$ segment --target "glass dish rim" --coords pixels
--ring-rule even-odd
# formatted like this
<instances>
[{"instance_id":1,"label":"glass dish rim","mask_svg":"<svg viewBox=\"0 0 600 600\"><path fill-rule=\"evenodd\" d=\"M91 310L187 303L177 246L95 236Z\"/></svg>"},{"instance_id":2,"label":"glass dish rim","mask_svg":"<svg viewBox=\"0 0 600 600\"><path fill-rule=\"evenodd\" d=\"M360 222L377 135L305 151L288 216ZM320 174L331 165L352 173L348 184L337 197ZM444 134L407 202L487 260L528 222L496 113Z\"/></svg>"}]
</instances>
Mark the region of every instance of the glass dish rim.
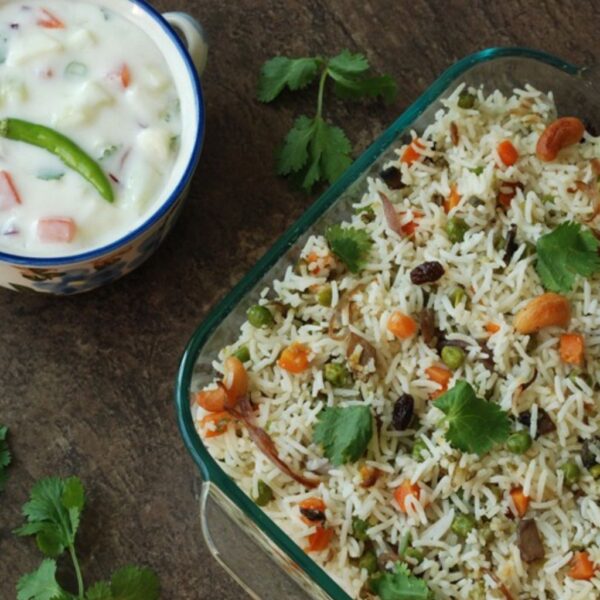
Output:
<instances>
[{"instance_id":1,"label":"glass dish rim","mask_svg":"<svg viewBox=\"0 0 600 600\"><path fill-rule=\"evenodd\" d=\"M491 47L470 54L451 65L362 153L336 182L332 185L285 231L233 289L212 309L191 337L182 356L176 380L175 393L175 405L179 429L185 445L192 458L200 470L204 481L213 483L282 550L318 585L333 598L351 600L350 596L282 530L227 476L205 447L196 431L190 409L189 393L194 367L204 345L216 328L300 236L307 231L380 155L400 133L413 123L429 106L465 72L477 64L500 58L522 58L536 60L575 76L582 75L586 69L539 50L522 47Z\"/></svg>"}]
</instances>

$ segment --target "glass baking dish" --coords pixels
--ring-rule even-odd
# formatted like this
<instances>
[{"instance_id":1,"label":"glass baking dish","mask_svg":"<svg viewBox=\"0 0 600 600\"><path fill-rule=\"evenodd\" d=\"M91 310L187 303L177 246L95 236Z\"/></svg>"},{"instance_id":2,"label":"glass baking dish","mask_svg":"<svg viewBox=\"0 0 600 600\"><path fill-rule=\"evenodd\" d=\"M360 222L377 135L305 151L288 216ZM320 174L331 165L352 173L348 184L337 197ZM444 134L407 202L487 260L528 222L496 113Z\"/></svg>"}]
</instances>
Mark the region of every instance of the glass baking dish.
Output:
<instances>
[{"instance_id":1,"label":"glass baking dish","mask_svg":"<svg viewBox=\"0 0 600 600\"><path fill-rule=\"evenodd\" d=\"M269 599L282 597L289 599L323 598L350 600L349 596L253 502L223 471L207 450L196 432L190 407L190 392L206 385L214 378L211 362L223 347L235 341L241 324L245 321L247 308L256 301L261 290L297 260L298 252L310 234L323 231L329 223L342 221L350 213L352 204L364 193L366 178L379 172L383 164L391 159L400 138L411 130L422 131L441 107L440 99L447 96L462 82L475 86L484 85L488 92L496 88L507 93L528 83L544 91L553 91L560 115L575 114L593 123L600 123L599 85L593 70L575 66L549 54L525 48L491 48L467 56L446 70L363 154L283 235L234 289L210 314L193 336L182 359L176 386L176 406L179 425L185 444L202 474L200 510L203 535L213 555L253 598Z\"/></svg>"}]
</instances>

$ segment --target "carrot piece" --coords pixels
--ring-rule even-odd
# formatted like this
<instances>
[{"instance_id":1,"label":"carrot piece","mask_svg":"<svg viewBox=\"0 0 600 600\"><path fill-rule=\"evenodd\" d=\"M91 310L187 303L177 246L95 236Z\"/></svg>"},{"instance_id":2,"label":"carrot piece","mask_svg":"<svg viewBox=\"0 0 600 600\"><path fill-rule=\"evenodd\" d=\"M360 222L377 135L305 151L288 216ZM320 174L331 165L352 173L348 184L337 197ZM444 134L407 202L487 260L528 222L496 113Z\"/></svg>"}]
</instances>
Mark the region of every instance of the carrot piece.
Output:
<instances>
[{"instance_id":1,"label":"carrot piece","mask_svg":"<svg viewBox=\"0 0 600 600\"><path fill-rule=\"evenodd\" d=\"M526 514L529 504L530 498L523 493L523 488L519 486L520 487L513 488L510 492L511 497L517 513L517 516L522 517Z\"/></svg>"},{"instance_id":2,"label":"carrot piece","mask_svg":"<svg viewBox=\"0 0 600 600\"><path fill-rule=\"evenodd\" d=\"M406 164L410 166L415 162L420 159L422 155L418 150L420 149L424 149L425 145L418 139L414 139L407 147L403 153L401 157L401 162Z\"/></svg>"},{"instance_id":3,"label":"carrot piece","mask_svg":"<svg viewBox=\"0 0 600 600\"><path fill-rule=\"evenodd\" d=\"M585 341L583 335L576 333L567 333L560 336L559 350L562 361L568 364L579 365L583 362L585 346Z\"/></svg>"},{"instance_id":4,"label":"carrot piece","mask_svg":"<svg viewBox=\"0 0 600 600\"><path fill-rule=\"evenodd\" d=\"M199 391L195 396L195 402L206 411L218 413L225 411L223 410L229 406L230 402L227 392L223 386L221 384L216 388Z\"/></svg>"},{"instance_id":5,"label":"carrot piece","mask_svg":"<svg viewBox=\"0 0 600 600\"><path fill-rule=\"evenodd\" d=\"M417 483L411 484L410 480L405 480L399 487L395 489L394 493L394 497L401 511L405 513L407 512L406 502L409 496L414 496L418 501L420 498L420 488Z\"/></svg>"},{"instance_id":6,"label":"carrot piece","mask_svg":"<svg viewBox=\"0 0 600 600\"><path fill-rule=\"evenodd\" d=\"M307 552L319 552L326 549L329 545L333 537L334 531L329 528L318 526L315 532L308 537L309 544L307 548Z\"/></svg>"},{"instance_id":7,"label":"carrot piece","mask_svg":"<svg viewBox=\"0 0 600 600\"><path fill-rule=\"evenodd\" d=\"M514 319L513 324L516 330L522 334L528 334L536 332L545 327L556 326L567 328L571 318L571 308L568 299L558 294L551 292L547 292L535 298L534 298L523 308L518 312Z\"/></svg>"},{"instance_id":8,"label":"carrot piece","mask_svg":"<svg viewBox=\"0 0 600 600\"><path fill-rule=\"evenodd\" d=\"M324 512L326 508L325 502L319 498L311 497L303 500L299 503L299 508L301 512L306 511L310 511L316 513L323 513L324 517ZM311 520L308 516L302 515L301 519L305 524L310 525L315 525L315 519Z\"/></svg>"},{"instance_id":9,"label":"carrot piece","mask_svg":"<svg viewBox=\"0 0 600 600\"><path fill-rule=\"evenodd\" d=\"M417 325L413 318L398 310L392 313L388 319L387 328L395 337L402 339L407 339L413 336L417 330Z\"/></svg>"},{"instance_id":10,"label":"carrot piece","mask_svg":"<svg viewBox=\"0 0 600 600\"><path fill-rule=\"evenodd\" d=\"M593 562L590 560L589 555L586 551L580 551L575 553L571 561L569 570L567 574L571 578L579 580L588 580L594 577L595 570L596 568Z\"/></svg>"},{"instance_id":11,"label":"carrot piece","mask_svg":"<svg viewBox=\"0 0 600 600\"><path fill-rule=\"evenodd\" d=\"M235 406L238 399L247 394L248 390L248 377L247 372L242 362L236 356L230 356L225 360L224 367L224 375L223 384L230 401L230 407Z\"/></svg>"},{"instance_id":12,"label":"carrot piece","mask_svg":"<svg viewBox=\"0 0 600 600\"><path fill-rule=\"evenodd\" d=\"M497 197L497 201L503 208L508 209L510 206L513 199L516 195L516 190L523 188L522 184L518 183L508 182L502 182L501 187L498 193Z\"/></svg>"},{"instance_id":13,"label":"carrot piece","mask_svg":"<svg viewBox=\"0 0 600 600\"><path fill-rule=\"evenodd\" d=\"M40 17L37 22L38 26L49 29L65 29L65 24L59 18L46 9L42 8L41 11L43 13L43 17Z\"/></svg>"},{"instance_id":14,"label":"carrot piece","mask_svg":"<svg viewBox=\"0 0 600 600\"><path fill-rule=\"evenodd\" d=\"M501 160L506 167L514 165L517 161L519 157L519 153L512 143L508 140L504 140L500 142L497 148L497 152Z\"/></svg>"},{"instance_id":15,"label":"carrot piece","mask_svg":"<svg viewBox=\"0 0 600 600\"><path fill-rule=\"evenodd\" d=\"M12 208L18 204L21 204L21 199L12 177L10 173L6 171L0 171L0 210L7 210Z\"/></svg>"},{"instance_id":16,"label":"carrot piece","mask_svg":"<svg viewBox=\"0 0 600 600\"><path fill-rule=\"evenodd\" d=\"M448 213L452 210L457 207L460 202L461 198L460 194L458 192L457 185L452 183L450 194L444 203L444 208L446 213Z\"/></svg>"},{"instance_id":17,"label":"carrot piece","mask_svg":"<svg viewBox=\"0 0 600 600\"><path fill-rule=\"evenodd\" d=\"M77 228L75 222L69 218L50 218L39 220L37 224L37 236L42 242L51 243L69 243L74 239Z\"/></svg>"},{"instance_id":18,"label":"carrot piece","mask_svg":"<svg viewBox=\"0 0 600 600\"><path fill-rule=\"evenodd\" d=\"M425 371L429 379L439 384L446 388L452 376L452 372L444 367L437 366L433 365L435 366L428 367Z\"/></svg>"},{"instance_id":19,"label":"carrot piece","mask_svg":"<svg viewBox=\"0 0 600 600\"><path fill-rule=\"evenodd\" d=\"M200 419L200 427L203 432L203 436L206 438L216 437L222 435L226 432L229 425L233 420L232 415L226 411L219 412L211 413Z\"/></svg>"},{"instance_id":20,"label":"carrot piece","mask_svg":"<svg viewBox=\"0 0 600 600\"><path fill-rule=\"evenodd\" d=\"M492 322L490 322L485 325L485 329L491 336L499 331L500 331L501 326L497 324Z\"/></svg>"},{"instance_id":21,"label":"carrot piece","mask_svg":"<svg viewBox=\"0 0 600 600\"><path fill-rule=\"evenodd\" d=\"M295 343L284 349L279 358L278 362L279 366L290 373L299 374L305 371L309 367L310 363L308 358L309 350L304 344L299 343Z\"/></svg>"},{"instance_id":22,"label":"carrot piece","mask_svg":"<svg viewBox=\"0 0 600 600\"><path fill-rule=\"evenodd\" d=\"M131 72L127 64L123 64L119 72L120 79L123 86L126 90L130 86L132 79Z\"/></svg>"},{"instance_id":23,"label":"carrot piece","mask_svg":"<svg viewBox=\"0 0 600 600\"><path fill-rule=\"evenodd\" d=\"M419 220L424 216L421 212L413 210L414 219L405 224L401 226L401 230L404 235L408 237L412 236L418 227L419 225ZM400 217L403 217L405 213L400 213Z\"/></svg>"}]
</instances>

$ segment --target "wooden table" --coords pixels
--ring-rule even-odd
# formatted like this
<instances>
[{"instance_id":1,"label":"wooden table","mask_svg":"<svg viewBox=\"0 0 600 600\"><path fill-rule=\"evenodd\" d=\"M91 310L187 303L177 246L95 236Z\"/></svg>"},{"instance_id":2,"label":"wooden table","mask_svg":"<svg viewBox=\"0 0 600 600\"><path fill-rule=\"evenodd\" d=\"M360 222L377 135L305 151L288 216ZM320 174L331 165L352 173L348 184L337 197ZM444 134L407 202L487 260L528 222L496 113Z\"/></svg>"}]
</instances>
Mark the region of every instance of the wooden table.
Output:
<instances>
[{"instance_id":1,"label":"wooden table","mask_svg":"<svg viewBox=\"0 0 600 600\"><path fill-rule=\"evenodd\" d=\"M45 476L78 474L86 484L89 502L79 534L83 567L89 583L105 577L118 566L132 562L151 565L161 576L165 600L240 598L242 593L211 558L200 536L195 495L198 474L178 435L172 399L173 380L184 344L212 305L230 289L314 198L293 191L273 174L272 153L298 113L314 111L314 92L286 97L273 107L259 104L254 94L258 71L263 61L278 53L297 55L336 53L343 48L365 51L376 70L392 74L399 82L400 96L393 106L344 104L329 98L326 115L348 131L358 154L453 61L480 48L501 45L533 46L581 63L593 62L597 48L598 3L508 0L501 3L411 0L234 0L156 0L156 7L166 10L187 10L203 21L213 44L204 83L208 119L205 149L184 215L165 245L144 267L121 282L87 295L64 299L0 292L0 421L10 426L14 460L6 493L0 497L0 599L13 599L17 576L38 566L41 557L32 541L13 537L10 531L21 522L19 511L34 480Z\"/></svg>"}]
</instances>

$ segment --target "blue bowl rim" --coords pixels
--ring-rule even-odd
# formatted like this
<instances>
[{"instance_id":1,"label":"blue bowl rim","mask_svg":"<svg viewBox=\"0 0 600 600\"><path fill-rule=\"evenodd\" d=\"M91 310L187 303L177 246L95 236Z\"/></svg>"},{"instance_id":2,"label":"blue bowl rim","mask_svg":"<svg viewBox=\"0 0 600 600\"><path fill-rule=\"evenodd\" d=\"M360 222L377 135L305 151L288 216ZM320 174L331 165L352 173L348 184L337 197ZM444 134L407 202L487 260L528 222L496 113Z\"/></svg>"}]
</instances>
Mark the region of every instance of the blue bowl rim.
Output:
<instances>
[{"instance_id":1,"label":"blue bowl rim","mask_svg":"<svg viewBox=\"0 0 600 600\"><path fill-rule=\"evenodd\" d=\"M116 251L137 239L163 218L183 195L197 167L204 142L205 126L205 109L204 98L200 78L192 59L185 45L173 28L160 13L145 0L128 0L133 4L138 6L157 21L167 36L177 48L184 62L191 80L194 93L199 126L191 156L182 177L177 186L156 212L134 230L112 243L84 253L59 257L40 258L23 256L0 252L0 263L7 263L11 265L38 268L75 265L103 257Z\"/></svg>"}]
</instances>

